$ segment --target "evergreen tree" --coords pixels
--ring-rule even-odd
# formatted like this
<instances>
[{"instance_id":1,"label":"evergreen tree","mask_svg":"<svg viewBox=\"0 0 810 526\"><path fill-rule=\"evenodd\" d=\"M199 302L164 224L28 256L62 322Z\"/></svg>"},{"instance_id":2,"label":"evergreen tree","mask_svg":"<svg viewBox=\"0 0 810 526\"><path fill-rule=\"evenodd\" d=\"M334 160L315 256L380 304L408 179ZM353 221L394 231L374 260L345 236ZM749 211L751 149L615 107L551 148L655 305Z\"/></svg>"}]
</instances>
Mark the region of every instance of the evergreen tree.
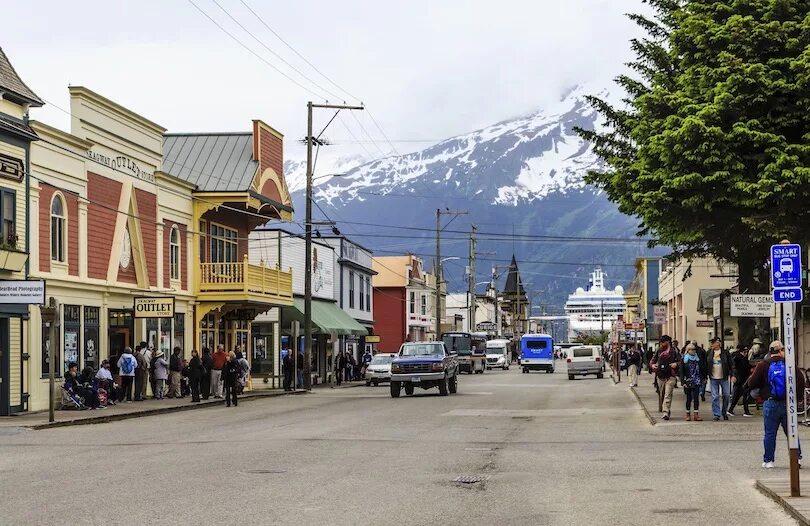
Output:
<instances>
[{"instance_id":1,"label":"evergreen tree","mask_svg":"<svg viewBox=\"0 0 810 526\"><path fill-rule=\"evenodd\" d=\"M785 238L807 245L810 216L810 3L806 0L648 0L652 15L629 15L647 34L630 42L637 58L628 65L637 76L621 75L615 81L628 94L620 108L592 96L590 102L606 120L606 131L578 130L583 137L595 144L595 152L605 161L606 170L588 173L587 181L605 190L622 212L641 218L640 234L652 235L657 244L671 246L674 255L690 258L709 254L738 264L740 292L768 292L768 246ZM741 340L753 337L753 322L741 323Z\"/></svg>"}]
</instances>

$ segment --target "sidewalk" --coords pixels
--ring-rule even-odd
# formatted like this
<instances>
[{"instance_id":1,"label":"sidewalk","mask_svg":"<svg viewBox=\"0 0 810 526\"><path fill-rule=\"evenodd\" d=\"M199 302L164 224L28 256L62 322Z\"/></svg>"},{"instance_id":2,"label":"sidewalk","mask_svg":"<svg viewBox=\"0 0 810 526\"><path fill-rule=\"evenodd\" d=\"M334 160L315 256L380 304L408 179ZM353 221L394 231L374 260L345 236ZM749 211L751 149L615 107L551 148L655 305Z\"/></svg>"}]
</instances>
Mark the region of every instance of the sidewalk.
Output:
<instances>
[{"instance_id":1,"label":"sidewalk","mask_svg":"<svg viewBox=\"0 0 810 526\"><path fill-rule=\"evenodd\" d=\"M802 497L790 497L790 486L789 477L785 471L785 476L778 479L772 478L761 480L756 480L755 487L763 494L772 499L803 526L810 526L810 482L806 482L806 476L800 477L800 487ZM803 470L800 475L807 475Z\"/></svg>"},{"instance_id":2,"label":"sidewalk","mask_svg":"<svg viewBox=\"0 0 810 526\"><path fill-rule=\"evenodd\" d=\"M122 403L102 409L90 410L56 410L54 423L48 422L48 411L29 412L7 417L0 417L0 428L7 427L20 427L32 429L42 429L67 426L103 423L147 416L190 410L212 407L219 407L224 405L224 399L214 399L204 400L198 403L192 403L190 397L178 399L148 400L142 402ZM278 396L303 394L307 391L298 391L286 393L280 389L267 389L265 390L255 390L245 393L239 397L239 401Z\"/></svg>"}]
</instances>

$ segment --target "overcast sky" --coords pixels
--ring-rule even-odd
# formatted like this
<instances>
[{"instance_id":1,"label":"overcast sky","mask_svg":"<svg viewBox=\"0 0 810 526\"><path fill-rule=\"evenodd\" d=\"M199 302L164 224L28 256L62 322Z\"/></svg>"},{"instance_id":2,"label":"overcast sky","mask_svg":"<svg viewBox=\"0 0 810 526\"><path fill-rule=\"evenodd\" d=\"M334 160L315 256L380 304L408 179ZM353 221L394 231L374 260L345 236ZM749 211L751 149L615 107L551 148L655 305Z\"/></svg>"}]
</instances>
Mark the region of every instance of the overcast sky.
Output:
<instances>
[{"instance_id":1,"label":"overcast sky","mask_svg":"<svg viewBox=\"0 0 810 526\"><path fill-rule=\"evenodd\" d=\"M608 85L630 57L628 40L638 32L623 13L642 10L641 0L477 0L291 1L245 0L266 23L309 61L346 91L362 100L401 153L427 145L407 141L445 138L543 107L573 84ZM75 0L21 0L3 3L4 26L0 44L22 77L37 94L54 104L33 111L32 117L68 129L68 117L53 106L69 109L67 85L83 85L174 131L249 131L251 118L261 118L287 136L286 157L301 158L304 149L292 141L305 135L307 100L322 100L291 82L243 48L208 20L187 0ZM287 48L238 0L216 0L263 43L318 84L314 85L285 65L237 25L211 0L193 0L197 5L261 57L313 91L335 101L326 91L342 93ZM337 120L325 135L334 141L333 154L362 151L345 127ZM352 116L343 116L343 122L363 141L383 139L368 115L358 111L357 117L371 137L366 136ZM365 144L371 154L391 150L386 144ZM331 115L323 112L315 122L323 125Z\"/></svg>"}]
</instances>

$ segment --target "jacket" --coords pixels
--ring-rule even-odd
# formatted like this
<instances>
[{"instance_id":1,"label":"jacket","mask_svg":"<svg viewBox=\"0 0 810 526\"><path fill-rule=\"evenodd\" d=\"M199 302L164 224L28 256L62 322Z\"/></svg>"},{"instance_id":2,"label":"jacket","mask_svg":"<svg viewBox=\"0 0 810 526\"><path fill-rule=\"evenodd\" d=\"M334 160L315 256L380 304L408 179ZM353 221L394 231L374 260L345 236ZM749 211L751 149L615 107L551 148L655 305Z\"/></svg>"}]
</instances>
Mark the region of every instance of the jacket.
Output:
<instances>
[{"instance_id":1,"label":"jacket","mask_svg":"<svg viewBox=\"0 0 810 526\"><path fill-rule=\"evenodd\" d=\"M678 376L682 384L686 386L688 382L686 380L689 375L689 369L687 365L682 358L680 361L678 372ZM698 359L697 362L699 366L700 370L700 375L701 381L705 381L707 374L706 363L704 360Z\"/></svg>"},{"instance_id":2,"label":"jacket","mask_svg":"<svg viewBox=\"0 0 810 526\"><path fill-rule=\"evenodd\" d=\"M134 377L138 366L137 360L132 354L128 353L123 353L116 363L120 371L120 376L127 376ZM125 361L132 361L132 370L129 374L125 374L122 367Z\"/></svg>"},{"instance_id":3,"label":"jacket","mask_svg":"<svg viewBox=\"0 0 810 526\"><path fill-rule=\"evenodd\" d=\"M204 355L201 359L201 364L204 370L204 374L210 372L213 368L213 360L210 355Z\"/></svg>"},{"instance_id":4,"label":"jacket","mask_svg":"<svg viewBox=\"0 0 810 526\"><path fill-rule=\"evenodd\" d=\"M182 356L179 354L175 354L173 353L170 357L170 365L169 367L172 372L182 372Z\"/></svg>"},{"instance_id":5,"label":"jacket","mask_svg":"<svg viewBox=\"0 0 810 526\"><path fill-rule=\"evenodd\" d=\"M142 352L138 352L134 355L136 359L137 363L137 373L143 375L147 374L149 366L149 361L144 357L144 352L140 351Z\"/></svg>"},{"instance_id":6,"label":"jacket","mask_svg":"<svg viewBox=\"0 0 810 526\"><path fill-rule=\"evenodd\" d=\"M164 358L162 357L154 359L154 374L156 380L168 380L168 364Z\"/></svg>"},{"instance_id":7,"label":"jacket","mask_svg":"<svg viewBox=\"0 0 810 526\"><path fill-rule=\"evenodd\" d=\"M723 379L728 379L732 371L732 363L730 355L726 349L720 349L720 362L722 369ZM706 353L706 364L708 377L711 378L715 351L709 349Z\"/></svg>"},{"instance_id":8,"label":"jacket","mask_svg":"<svg viewBox=\"0 0 810 526\"><path fill-rule=\"evenodd\" d=\"M203 375L205 370L199 357L195 356L189 361L188 368L188 377L195 380L200 379Z\"/></svg>"},{"instance_id":9,"label":"jacket","mask_svg":"<svg viewBox=\"0 0 810 526\"><path fill-rule=\"evenodd\" d=\"M640 353L636 350L634 350L629 353L628 364L634 366L640 366L642 361L642 357Z\"/></svg>"},{"instance_id":10,"label":"jacket","mask_svg":"<svg viewBox=\"0 0 810 526\"><path fill-rule=\"evenodd\" d=\"M665 357L662 357L661 350L657 351L654 356L651 363L656 366L656 377L661 378L669 378L677 375L677 370L672 370L671 365L679 363L680 357L673 347L670 347L669 351Z\"/></svg>"},{"instance_id":11,"label":"jacket","mask_svg":"<svg viewBox=\"0 0 810 526\"><path fill-rule=\"evenodd\" d=\"M226 362L228 354L223 351L215 351L212 356L212 365L214 370L221 370Z\"/></svg>"},{"instance_id":12,"label":"jacket","mask_svg":"<svg viewBox=\"0 0 810 526\"><path fill-rule=\"evenodd\" d=\"M770 398L770 388L768 380L768 374L770 363L778 361L784 361L784 358L777 356L773 356L768 360L763 360L759 362L753 372L748 379L747 384L751 389L759 389L759 397L766 399ZM796 367L796 375L797 393L803 394L805 387L805 378Z\"/></svg>"},{"instance_id":13,"label":"jacket","mask_svg":"<svg viewBox=\"0 0 810 526\"><path fill-rule=\"evenodd\" d=\"M740 351L737 351L731 355L732 365L732 375L735 376L738 382L745 382L751 373L751 368L750 363L746 354Z\"/></svg>"},{"instance_id":14,"label":"jacket","mask_svg":"<svg viewBox=\"0 0 810 526\"><path fill-rule=\"evenodd\" d=\"M240 375L240 368L238 362L235 360L231 360L225 362L222 369L222 373L221 378L225 386L232 386L236 385Z\"/></svg>"}]
</instances>

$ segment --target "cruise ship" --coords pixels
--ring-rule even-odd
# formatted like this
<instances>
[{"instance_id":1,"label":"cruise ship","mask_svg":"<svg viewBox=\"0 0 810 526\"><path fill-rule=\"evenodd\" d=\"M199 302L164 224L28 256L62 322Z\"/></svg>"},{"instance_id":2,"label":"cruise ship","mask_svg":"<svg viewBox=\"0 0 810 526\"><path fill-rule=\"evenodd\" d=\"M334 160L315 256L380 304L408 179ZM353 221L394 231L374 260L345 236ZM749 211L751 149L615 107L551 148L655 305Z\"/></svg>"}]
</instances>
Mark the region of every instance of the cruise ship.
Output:
<instances>
[{"instance_id":1,"label":"cruise ship","mask_svg":"<svg viewBox=\"0 0 810 526\"><path fill-rule=\"evenodd\" d=\"M598 334L602 331L610 331L615 320L625 312L626 302L623 296L623 287L617 285L612 291L605 288L604 275L601 269L597 267L591 275L587 289L580 287L574 293L569 295L565 308L568 319L568 341L574 341L578 335Z\"/></svg>"}]
</instances>

